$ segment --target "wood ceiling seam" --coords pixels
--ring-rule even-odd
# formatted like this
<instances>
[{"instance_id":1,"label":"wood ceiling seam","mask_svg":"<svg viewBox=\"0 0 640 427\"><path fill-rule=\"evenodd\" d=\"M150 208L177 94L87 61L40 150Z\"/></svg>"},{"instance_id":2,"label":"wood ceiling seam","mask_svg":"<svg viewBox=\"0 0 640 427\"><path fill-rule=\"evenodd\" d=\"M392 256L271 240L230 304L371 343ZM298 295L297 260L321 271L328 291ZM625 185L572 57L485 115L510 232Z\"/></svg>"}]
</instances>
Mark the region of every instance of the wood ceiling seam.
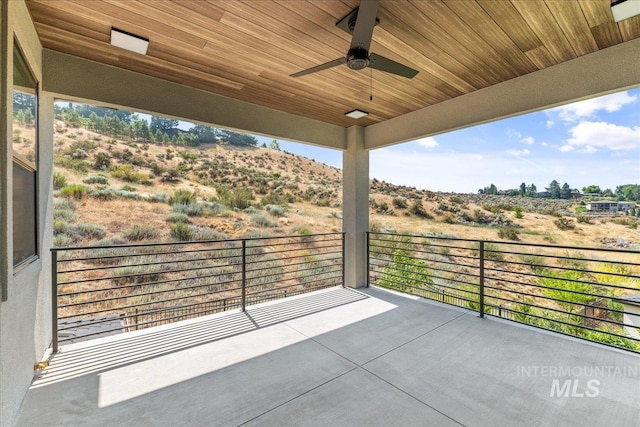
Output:
<instances>
[{"instance_id":1,"label":"wood ceiling seam","mask_svg":"<svg viewBox=\"0 0 640 427\"><path fill-rule=\"evenodd\" d=\"M546 2L528 2L514 1L513 4L544 45L558 63L565 62L578 56L567 39L565 35L560 29Z\"/></svg>"},{"instance_id":2,"label":"wood ceiling seam","mask_svg":"<svg viewBox=\"0 0 640 427\"><path fill-rule=\"evenodd\" d=\"M443 38L432 30L433 26L427 18L415 9L411 10L408 8L398 8L393 10L384 10L380 13L388 17L390 21L401 22L405 23L411 19L416 20L412 25L406 25L402 27L393 26L395 34L406 34L408 28L411 28L415 34L419 34L420 40L419 44L422 50L429 48L429 44L435 46L436 53L429 57L435 62L438 63L444 68L451 71L457 78L465 82L471 86L474 91L491 85L490 81L485 78L477 72L477 64L474 62L470 63L465 57L454 56L450 49L443 44L437 44ZM417 27L424 28L425 34L418 31ZM435 41L430 39L431 36L436 37ZM441 63L442 60L447 60L447 63ZM389 25L397 25L393 23Z\"/></svg>"},{"instance_id":3,"label":"wood ceiling seam","mask_svg":"<svg viewBox=\"0 0 640 427\"><path fill-rule=\"evenodd\" d=\"M577 56L593 53L599 49L591 31L583 11L577 1L566 1L560 2L552 0L546 3L560 29L562 30Z\"/></svg>"},{"instance_id":4,"label":"wood ceiling seam","mask_svg":"<svg viewBox=\"0 0 640 427\"><path fill-rule=\"evenodd\" d=\"M513 62L519 76L520 75L527 74L538 69L512 39L488 13L475 1L462 2L454 0L445 0L447 5L471 28L478 28L483 31L477 34L484 39L487 44L496 46L496 51L500 57L507 58Z\"/></svg>"},{"instance_id":5,"label":"wood ceiling seam","mask_svg":"<svg viewBox=\"0 0 640 427\"><path fill-rule=\"evenodd\" d=\"M505 61L495 49L480 36L478 32L472 28L445 2L430 2L426 4L421 2L422 7L428 7L430 19L439 27L462 46L474 46L473 53L477 59L479 64L483 64L490 71L501 81L514 78L521 74L516 67L512 65L509 61ZM441 22L447 22L446 28L445 26L437 24ZM475 3L470 1L469 4Z\"/></svg>"}]
</instances>

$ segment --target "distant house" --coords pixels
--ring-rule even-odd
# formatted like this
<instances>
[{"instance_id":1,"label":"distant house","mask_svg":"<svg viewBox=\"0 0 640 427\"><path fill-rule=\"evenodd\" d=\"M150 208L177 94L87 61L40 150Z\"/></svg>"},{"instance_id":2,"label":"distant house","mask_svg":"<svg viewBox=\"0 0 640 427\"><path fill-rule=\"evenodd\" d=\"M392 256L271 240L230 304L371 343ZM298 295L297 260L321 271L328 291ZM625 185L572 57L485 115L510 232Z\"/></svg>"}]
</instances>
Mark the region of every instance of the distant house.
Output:
<instances>
[{"instance_id":1,"label":"distant house","mask_svg":"<svg viewBox=\"0 0 640 427\"><path fill-rule=\"evenodd\" d=\"M635 206L635 202L622 202L606 200L602 200L600 201L593 201L586 204L586 210L593 212L623 212L628 210Z\"/></svg>"},{"instance_id":2,"label":"distant house","mask_svg":"<svg viewBox=\"0 0 640 427\"><path fill-rule=\"evenodd\" d=\"M624 312L623 317L624 329L627 334L636 339L640 339L640 294L635 294L633 295L628 295L622 298L617 299L617 301L622 303Z\"/></svg>"},{"instance_id":3,"label":"distant house","mask_svg":"<svg viewBox=\"0 0 640 427\"><path fill-rule=\"evenodd\" d=\"M536 196L540 198L547 198L551 197L551 193L548 191L541 191L536 193Z\"/></svg>"}]
</instances>

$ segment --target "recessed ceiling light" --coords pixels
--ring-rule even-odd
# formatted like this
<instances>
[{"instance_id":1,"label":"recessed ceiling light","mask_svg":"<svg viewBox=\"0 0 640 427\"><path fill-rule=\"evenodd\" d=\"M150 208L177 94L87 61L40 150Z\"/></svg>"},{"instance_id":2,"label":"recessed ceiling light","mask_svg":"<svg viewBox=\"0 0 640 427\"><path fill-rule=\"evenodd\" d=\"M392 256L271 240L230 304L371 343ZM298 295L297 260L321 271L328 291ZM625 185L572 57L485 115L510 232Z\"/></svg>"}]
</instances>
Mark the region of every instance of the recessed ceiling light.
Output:
<instances>
[{"instance_id":1,"label":"recessed ceiling light","mask_svg":"<svg viewBox=\"0 0 640 427\"><path fill-rule=\"evenodd\" d=\"M349 112L345 113L345 116L355 119L358 119L366 116L370 113L360 110L356 109Z\"/></svg>"},{"instance_id":2,"label":"recessed ceiling light","mask_svg":"<svg viewBox=\"0 0 640 427\"><path fill-rule=\"evenodd\" d=\"M121 30L112 27L111 32L111 45L131 51L139 54L146 55L149 44L149 39Z\"/></svg>"},{"instance_id":3,"label":"recessed ceiling light","mask_svg":"<svg viewBox=\"0 0 640 427\"><path fill-rule=\"evenodd\" d=\"M637 15L640 15L640 1L634 0L618 0L611 3L611 8L614 19L615 22L619 22Z\"/></svg>"}]
</instances>

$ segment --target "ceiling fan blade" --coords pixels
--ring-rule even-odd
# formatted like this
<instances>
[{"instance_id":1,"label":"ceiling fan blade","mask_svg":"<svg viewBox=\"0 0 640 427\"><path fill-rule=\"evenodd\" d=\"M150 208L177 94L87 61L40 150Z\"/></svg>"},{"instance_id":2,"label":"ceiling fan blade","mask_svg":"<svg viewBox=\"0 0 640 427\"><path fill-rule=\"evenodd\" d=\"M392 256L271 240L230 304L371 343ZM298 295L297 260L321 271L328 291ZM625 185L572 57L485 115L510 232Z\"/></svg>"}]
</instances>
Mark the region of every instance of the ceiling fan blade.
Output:
<instances>
[{"instance_id":1,"label":"ceiling fan blade","mask_svg":"<svg viewBox=\"0 0 640 427\"><path fill-rule=\"evenodd\" d=\"M361 0L361 1L358 11L350 48L354 49L358 48L363 49L368 52L371 43L373 31L376 24L376 17L378 6L378 0Z\"/></svg>"},{"instance_id":2,"label":"ceiling fan blade","mask_svg":"<svg viewBox=\"0 0 640 427\"><path fill-rule=\"evenodd\" d=\"M317 66L295 73L290 75L290 77L298 77L306 75L327 69L340 65L345 64L347 59L343 57L344 58L339 58Z\"/></svg>"},{"instance_id":3,"label":"ceiling fan blade","mask_svg":"<svg viewBox=\"0 0 640 427\"><path fill-rule=\"evenodd\" d=\"M408 78L412 78L419 73L418 71L402 64L377 54L371 54L369 57L370 62L369 67L377 70L397 75Z\"/></svg>"}]
</instances>

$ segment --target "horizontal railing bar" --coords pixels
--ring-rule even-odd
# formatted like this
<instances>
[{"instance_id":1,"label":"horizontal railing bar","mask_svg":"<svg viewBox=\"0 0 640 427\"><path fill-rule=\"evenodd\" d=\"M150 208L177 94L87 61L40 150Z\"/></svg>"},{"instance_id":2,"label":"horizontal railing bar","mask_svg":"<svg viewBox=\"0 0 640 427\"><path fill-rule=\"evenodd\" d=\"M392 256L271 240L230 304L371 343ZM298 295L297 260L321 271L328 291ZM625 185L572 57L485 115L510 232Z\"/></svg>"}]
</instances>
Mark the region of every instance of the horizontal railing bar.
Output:
<instances>
[{"instance_id":1,"label":"horizontal railing bar","mask_svg":"<svg viewBox=\"0 0 640 427\"><path fill-rule=\"evenodd\" d=\"M487 297L489 299L491 298L525 305L572 316L577 316L583 318L587 318L600 321L600 322L614 324L620 326L630 326L627 324L618 322L614 320L608 320L600 318L588 316L585 314L576 313L549 307L541 306L533 303L525 302L520 302L496 295L492 295ZM587 307L597 309L602 309L608 311L612 311L621 314L625 312L620 310L606 308L559 299L543 296L536 296L537 299L551 300L557 302L564 302L572 305L577 308L581 307L585 308ZM533 296L535 295L517 291L513 291L509 293L512 293L525 296ZM517 312L521 312L512 308L510 309Z\"/></svg>"},{"instance_id":2,"label":"horizontal railing bar","mask_svg":"<svg viewBox=\"0 0 640 427\"><path fill-rule=\"evenodd\" d=\"M271 255L293 252L298 252L304 249L305 248L291 248L293 249L288 249L276 251L271 251L267 252ZM337 246L335 245L326 245L328 246L315 247L314 250L324 249L329 248L337 248ZM264 255L262 254L253 254L247 253L247 257L257 256ZM247 264L249 264L256 261L247 261L246 265ZM308 255L299 255L302 256L311 256L307 254ZM312 256L318 255L315 253ZM289 247L292 245L286 245ZM323 251L319 254L324 253Z\"/></svg>"},{"instance_id":3,"label":"horizontal railing bar","mask_svg":"<svg viewBox=\"0 0 640 427\"><path fill-rule=\"evenodd\" d=\"M558 280L565 282L569 282L576 283L613 288L617 289L630 290L635 289L622 286L613 285L607 284L602 284L595 282L586 281L584 280L572 279L561 277L548 276L539 274L522 272L518 272L516 273L511 271L499 270L494 269L485 267L485 270L499 272L504 273L517 274L525 276L532 277L547 279ZM500 280L504 280L501 278L496 278L492 276L491 277L487 276L488 278L492 278ZM547 287L550 289L556 289L558 288Z\"/></svg>"},{"instance_id":4,"label":"horizontal railing bar","mask_svg":"<svg viewBox=\"0 0 640 427\"><path fill-rule=\"evenodd\" d=\"M314 238L319 236L338 235L344 234L339 232L332 232L330 233L316 233L309 235L299 235L279 236L232 239L221 239L181 242L164 242L150 243L122 244L117 244L106 246L88 246L66 247L57 247L51 248L51 252L61 252L75 250L87 250L111 248L147 247L152 247L169 246L173 245L177 246L198 245L202 245L214 243L229 243L247 241L268 240L272 240L293 238L297 239Z\"/></svg>"},{"instance_id":5,"label":"horizontal railing bar","mask_svg":"<svg viewBox=\"0 0 640 427\"><path fill-rule=\"evenodd\" d=\"M601 299L608 299L613 300L617 298L605 295L587 293L579 291L571 291L558 288L550 288L516 281L504 280L505 282L538 289L547 289L556 290L570 294L597 297ZM571 301L540 295L526 293L522 295L533 296L537 298L541 298L572 304L578 306L593 306L590 304L584 304L579 302ZM492 286L488 286L485 282L485 288L490 289L494 289L502 292L511 293L520 293L520 291L505 289ZM625 312L607 308L607 310L612 310L621 313Z\"/></svg>"},{"instance_id":6,"label":"horizontal railing bar","mask_svg":"<svg viewBox=\"0 0 640 427\"><path fill-rule=\"evenodd\" d=\"M86 301L67 304L60 304L58 308L64 308L80 306L82 305L97 304L109 301L114 301L131 298L135 298L152 295L159 295L174 292L178 292L183 290L203 288L204 287L217 286L223 284L238 282L238 280L224 282L213 284L206 284L189 287L179 288L174 289L140 293L113 297L103 298L99 300ZM209 292L213 294L227 291L228 290L236 290L241 288L232 288L219 291ZM129 306L117 307L119 308L129 308ZM206 294L197 294L201 296ZM190 296L181 298L190 298Z\"/></svg>"},{"instance_id":7,"label":"horizontal railing bar","mask_svg":"<svg viewBox=\"0 0 640 427\"><path fill-rule=\"evenodd\" d=\"M101 266L78 269L58 271L59 274L81 272L100 270L110 270L122 268L143 267L153 265L178 264L185 263L189 263L201 261L211 261L226 260L238 258L241 258L241 255L233 255L231 256L217 257L213 258L209 257L205 258L188 259L180 260L168 260L136 264L122 264ZM238 265L237 264L224 264L227 265Z\"/></svg>"},{"instance_id":8,"label":"horizontal railing bar","mask_svg":"<svg viewBox=\"0 0 640 427\"><path fill-rule=\"evenodd\" d=\"M74 318L80 316L84 316L95 315L101 313L107 313L112 312L118 310L125 310L151 306L155 304L162 304L168 302L176 301L200 297L205 296L214 295L230 291L239 290L242 288L235 288L231 289L219 291L200 294L195 294L186 298L184 297L172 298L168 299L149 302L138 304L129 305L125 305L115 308L107 308L100 310L91 311L79 313L69 316L65 316L59 317L59 320L64 320Z\"/></svg>"},{"instance_id":9,"label":"horizontal railing bar","mask_svg":"<svg viewBox=\"0 0 640 427\"><path fill-rule=\"evenodd\" d=\"M518 313L526 316L533 317L550 322L563 324L567 326L575 327L609 335L640 342L640 340L627 336L618 334L610 331L604 332L600 330L591 328L587 326L575 324L567 322L557 319L551 319L533 314L529 313ZM542 329L549 330L569 336L576 337L580 336L573 335L560 331L554 329L550 329L539 326L535 324L520 322L514 319L513 321L536 327ZM620 348L625 348L603 342L592 340L588 338L581 338L588 341L595 342L601 344L608 345ZM490 313L486 313L495 317L500 317L494 315Z\"/></svg>"},{"instance_id":10,"label":"horizontal railing bar","mask_svg":"<svg viewBox=\"0 0 640 427\"><path fill-rule=\"evenodd\" d=\"M205 248L189 250L158 252L131 253L127 253L120 255L113 255L77 258L71 258L60 260L60 262L91 261L100 261L114 259L140 257L149 256L172 255L180 255L194 253L204 253L224 251L235 251L240 249L242 247ZM112 248L111 246L100 247L105 250Z\"/></svg>"},{"instance_id":11,"label":"horizontal railing bar","mask_svg":"<svg viewBox=\"0 0 640 427\"><path fill-rule=\"evenodd\" d=\"M487 244L522 246L538 247L543 248L559 249L580 250L588 251L592 252L597 251L617 253L637 254L637 251L611 248L599 248L576 246L572 246L554 245L533 243L521 242L509 242L499 241L483 240ZM401 236L420 238L424 238L442 240L464 241L471 242L480 242L481 240L461 238L416 235L406 234L402 234ZM381 235L398 236L398 234L378 232L369 232L369 234Z\"/></svg>"}]
</instances>

